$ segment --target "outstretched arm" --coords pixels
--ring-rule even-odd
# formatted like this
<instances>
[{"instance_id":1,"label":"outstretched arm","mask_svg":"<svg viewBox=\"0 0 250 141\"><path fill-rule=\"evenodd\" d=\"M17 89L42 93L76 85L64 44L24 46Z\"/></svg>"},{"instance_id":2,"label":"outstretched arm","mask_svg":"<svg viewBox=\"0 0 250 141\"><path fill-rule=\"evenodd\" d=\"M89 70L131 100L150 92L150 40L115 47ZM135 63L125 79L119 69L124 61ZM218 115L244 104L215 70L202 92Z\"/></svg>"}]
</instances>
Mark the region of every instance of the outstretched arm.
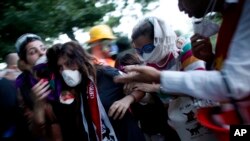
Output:
<instances>
[{"instance_id":1,"label":"outstretched arm","mask_svg":"<svg viewBox=\"0 0 250 141\"><path fill-rule=\"evenodd\" d=\"M120 83L138 82L153 83L151 82L159 83L160 81L160 71L155 69L155 68L148 66L143 66L133 65L129 65L131 66L126 66L124 67L126 72L128 72L128 73L123 75L117 76L114 79L115 82Z\"/></svg>"}]
</instances>

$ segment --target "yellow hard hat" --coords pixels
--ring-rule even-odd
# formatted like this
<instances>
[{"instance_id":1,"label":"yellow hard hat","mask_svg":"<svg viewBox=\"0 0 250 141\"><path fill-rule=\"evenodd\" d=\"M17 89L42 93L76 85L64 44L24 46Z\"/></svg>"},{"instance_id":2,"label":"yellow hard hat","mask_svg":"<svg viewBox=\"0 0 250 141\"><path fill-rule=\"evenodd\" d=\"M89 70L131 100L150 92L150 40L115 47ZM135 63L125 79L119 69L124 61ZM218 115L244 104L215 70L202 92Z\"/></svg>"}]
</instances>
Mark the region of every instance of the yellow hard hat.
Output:
<instances>
[{"instance_id":1,"label":"yellow hard hat","mask_svg":"<svg viewBox=\"0 0 250 141\"><path fill-rule=\"evenodd\" d=\"M92 27L89 32L90 38L89 42L88 40L87 43L92 43L99 40L104 39L113 39L117 38L113 35L113 33L111 29L108 25L99 25Z\"/></svg>"}]
</instances>

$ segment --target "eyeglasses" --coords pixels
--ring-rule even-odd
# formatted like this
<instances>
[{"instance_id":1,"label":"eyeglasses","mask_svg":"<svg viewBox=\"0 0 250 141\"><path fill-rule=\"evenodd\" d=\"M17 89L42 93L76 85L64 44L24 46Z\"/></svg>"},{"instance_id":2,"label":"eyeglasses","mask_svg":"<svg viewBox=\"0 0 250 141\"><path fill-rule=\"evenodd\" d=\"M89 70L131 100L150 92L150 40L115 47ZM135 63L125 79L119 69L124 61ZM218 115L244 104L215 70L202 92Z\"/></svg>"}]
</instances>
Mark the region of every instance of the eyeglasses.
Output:
<instances>
[{"instance_id":1,"label":"eyeglasses","mask_svg":"<svg viewBox=\"0 0 250 141\"><path fill-rule=\"evenodd\" d=\"M144 53L151 53L154 49L155 47L153 43L150 43L145 45L141 48L135 48L138 54L142 55Z\"/></svg>"}]
</instances>

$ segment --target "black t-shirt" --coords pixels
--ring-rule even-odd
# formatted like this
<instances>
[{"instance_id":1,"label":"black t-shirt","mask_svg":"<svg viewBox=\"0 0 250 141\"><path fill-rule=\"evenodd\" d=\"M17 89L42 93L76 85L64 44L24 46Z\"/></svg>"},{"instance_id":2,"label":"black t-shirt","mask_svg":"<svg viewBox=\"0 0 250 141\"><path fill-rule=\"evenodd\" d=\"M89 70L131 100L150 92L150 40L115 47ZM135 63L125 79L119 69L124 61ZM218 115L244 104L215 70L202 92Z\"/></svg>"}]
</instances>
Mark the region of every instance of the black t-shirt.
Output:
<instances>
[{"instance_id":1,"label":"black t-shirt","mask_svg":"<svg viewBox=\"0 0 250 141\"><path fill-rule=\"evenodd\" d=\"M81 101L83 101L83 109L85 117L88 123L92 123L88 104L86 94L87 80L82 80L82 82L80 86L76 86L79 91L78 90L75 96L75 98L73 102L69 104L64 104L59 102L59 100L53 102L52 100L51 105L52 103L54 113L56 117L57 121L60 125L63 138L64 141L79 141L88 140L87 134L84 128L82 120L81 107ZM96 141L94 130L92 124L88 124L89 133L90 135L89 136L91 141ZM66 87L67 90L67 86L63 86ZM64 91L65 89L61 90Z\"/></svg>"}]
</instances>

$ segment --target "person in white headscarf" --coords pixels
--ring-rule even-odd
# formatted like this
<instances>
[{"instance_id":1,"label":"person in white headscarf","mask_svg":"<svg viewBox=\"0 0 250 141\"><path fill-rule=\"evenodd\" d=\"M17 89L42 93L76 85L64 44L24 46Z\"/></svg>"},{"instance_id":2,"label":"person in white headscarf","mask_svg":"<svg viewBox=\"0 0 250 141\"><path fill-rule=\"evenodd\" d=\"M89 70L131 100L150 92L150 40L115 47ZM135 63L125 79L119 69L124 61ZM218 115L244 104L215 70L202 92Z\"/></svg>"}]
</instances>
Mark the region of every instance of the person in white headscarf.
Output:
<instances>
[{"instance_id":1,"label":"person in white headscarf","mask_svg":"<svg viewBox=\"0 0 250 141\"><path fill-rule=\"evenodd\" d=\"M175 33L169 25L165 24L165 22L155 17L147 17L138 22L138 24L134 27L132 35L132 40L135 48L145 61L149 63L158 63L169 54L172 53L176 59L177 55L178 57L178 49L176 46L176 38L177 38ZM147 45L146 47L140 45Z\"/></svg>"},{"instance_id":2,"label":"person in white headscarf","mask_svg":"<svg viewBox=\"0 0 250 141\"><path fill-rule=\"evenodd\" d=\"M186 71L191 70L205 70L205 65L204 61L195 58L192 54L190 41L185 42L185 43L180 50L176 44L177 39L176 34L170 25L169 25L162 20L156 17L146 17L139 21L137 25L134 28L132 34L132 40L133 46L146 63L147 66L153 67L159 70ZM210 101L193 98L194 97L184 96L168 97L164 96L160 90L160 85L158 84L158 95L168 106L168 121L169 125L175 129L181 140L190 141L197 141L202 140L206 141L211 140L215 140L215 136L204 127L200 125L196 119L195 114L198 108L202 106L206 106L212 102ZM134 89L146 92L152 92L152 84L139 83L134 86ZM197 129L197 133L192 133L193 129ZM154 89L155 91L155 85L153 82Z\"/></svg>"}]
</instances>

